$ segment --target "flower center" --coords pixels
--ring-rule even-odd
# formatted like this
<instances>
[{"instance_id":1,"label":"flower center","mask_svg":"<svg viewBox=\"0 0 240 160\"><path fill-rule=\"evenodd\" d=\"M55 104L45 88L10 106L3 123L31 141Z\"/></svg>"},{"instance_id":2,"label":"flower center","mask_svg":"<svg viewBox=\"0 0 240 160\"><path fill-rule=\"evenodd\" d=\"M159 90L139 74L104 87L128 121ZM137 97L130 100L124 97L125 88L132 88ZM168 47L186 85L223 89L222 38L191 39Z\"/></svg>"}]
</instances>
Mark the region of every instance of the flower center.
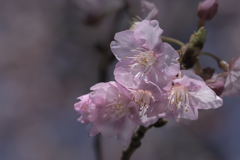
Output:
<instances>
[{"instance_id":1,"label":"flower center","mask_svg":"<svg viewBox=\"0 0 240 160\"><path fill-rule=\"evenodd\" d=\"M106 106L105 105L106 110L105 111L105 115L103 116L108 116L113 118L113 120L116 120L120 118L126 114L129 110L129 108L127 106L129 102L125 97L119 94L117 95L119 96L114 99L110 101L109 100Z\"/></svg>"},{"instance_id":2,"label":"flower center","mask_svg":"<svg viewBox=\"0 0 240 160\"><path fill-rule=\"evenodd\" d=\"M128 65L129 67L133 69L133 71L143 71L145 75L149 73L155 61L156 60L155 55L153 51L149 51L143 48L136 48L135 50L131 50L132 52L136 52L137 54L132 57L126 57L127 59L130 58L134 60L132 60L133 64L132 65Z\"/></svg>"},{"instance_id":3,"label":"flower center","mask_svg":"<svg viewBox=\"0 0 240 160\"><path fill-rule=\"evenodd\" d=\"M135 94L134 99L137 105L139 112L140 117L142 117L146 112L147 111L150 104L153 99L152 94L150 92L141 90L138 90Z\"/></svg>"},{"instance_id":4,"label":"flower center","mask_svg":"<svg viewBox=\"0 0 240 160\"><path fill-rule=\"evenodd\" d=\"M180 110L185 110L185 112L188 112L189 108L189 100L188 89L184 86L173 86L173 87L169 93L168 96L167 100L169 101L169 102L165 111L166 113L169 110L176 115L177 115L179 111L180 113Z\"/></svg>"}]
</instances>

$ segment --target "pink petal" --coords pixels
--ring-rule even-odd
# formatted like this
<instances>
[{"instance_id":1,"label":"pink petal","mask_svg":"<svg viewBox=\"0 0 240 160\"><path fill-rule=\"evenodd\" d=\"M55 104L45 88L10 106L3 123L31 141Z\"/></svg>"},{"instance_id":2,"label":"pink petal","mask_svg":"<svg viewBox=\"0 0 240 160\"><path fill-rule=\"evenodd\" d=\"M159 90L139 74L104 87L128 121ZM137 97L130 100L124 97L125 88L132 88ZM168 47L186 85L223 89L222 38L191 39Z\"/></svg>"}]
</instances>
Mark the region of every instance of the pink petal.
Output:
<instances>
[{"instance_id":1,"label":"pink petal","mask_svg":"<svg viewBox=\"0 0 240 160\"><path fill-rule=\"evenodd\" d=\"M153 66L151 70L147 75L147 79L152 82L156 84L156 86L157 84L159 88L164 89L165 89L165 87L169 85L169 82L171 85L172 79L166 76L157 69L154 67ZM170 89L169 86L168 89Z\"/></svg>"},{"instance_id":2,"label":"pink petal","mask_svg":"<svg viewBox=\"0 0 240 160\"><path fill-rule=\"evenodd\" d=\"M195 74L190 71L186 70L181 70L181 77L183 78L178 78L172 81L176 84L179 84L185 86L189 89L191 90L195 88L192 87L196 87L199 86L199 87L203 85L206 85L203 79L199 76Z\"/></svg>"},{"instance_id":3,"label":"pink petal","mask_svg":"<svg viewBox=\"0 0 240 160\"><path fill-rule=\"evenodd\" d=\"M163 31L159 26L159 25L158 21L154 20L151 21L147 20L143 20L143 21L139 23L136 27L134 31L134 35L140 46L154 52L158 53L160 49L161 45L160 45L162 42L161 37L161 33L162 35Z\"/></svg>"},{"instance_id":4,"label":"pink petal","mask_svg":"<svg viewBox=\"0 0 240 160\"><path fill-rule=\"evenodd\" d=\"M156 123L159 117L157 116L149 117L145 114L141 117L140 117L144 127L148 127L148 126L153 124Z\"/></svg>"},{"instance_id":5,"label":"pink petal","mask_svg":"<svg viewBox=\"0 0 240 160\"><path fill-rule=\"evenodd\" d=\"M117 64L115 68L114 73L114 74L116 81L127 88L135 88L137 87L137 83L139 83L142 78L143 77L135 77L134 72L132 72L132 70L126 65L120 62L118 63Z\"/></svg>"},{"instance_id":6,"label":"pink petal","mask_svg":"<svg viewBox=\"0 0 240 160\"><path fill-rule=\"evenodd\" d=\"M152 104L150 106L147 112L147 116L149 117L158 116L160 114L164 113L165 110L167 105L168 105L168 101L166 100L162 101L159 101L155 102Z\"/></svg>"},{"instance_id":7,"label":"pink petal","mask_svg":"<svg viewBox=\"0 0 240 160\"><path fill-rule=\"evenodd\" d=\"M108 138L114 136L115 134L114 129L113 131L114 120L109 118L108 120L101 124L96 125L98 131L101 132L101 133L104 138Z\"/></svg>"},{"instance_id":8,"label":"pink petal","mask_svg":"<svg viewBox=\"0 0 240 160\"><path fill-rule=\"evenodd\" d=\"M136 49L138 46L138 44L134 36L134 31L126 30L128 31L124 31L116 33L114 39L116 40L111 42L110 46L113 53L120 62L129 63L133 60L132 59L128 59L125 57L133 57L134 53L135 52L131 52L131 50Z\"/></svg>"},{"instance_id":9,"label":"pink petal","mask_svg":"<svg viewBox=\"0 0 240 160\"><path fill-rule=\"evenodd\" d=\"M178 109L178 114L173 116L176 118L178 118L185 119L194 120L198 119L198 109L195 107L191 107L192 105L186 110L187 109ZM169 110L168 112L170 112Z\"/></svg>"},{"instance_id":10,"label":"pink petal","mask_svg":"<svg viewBox=\"0 0 240 160\"><path fill-rule=\"evenodd\" d=\"M208 86L204 85L205 86L201 86L201 89L195 92L189 92L189 95L191 95L191 101L193 101L198 109L214 109L219 107L223 105L223 102L221 98L216 95L214 91L209 88Z\"/></svg>"},{"instance_id":11,"label":"pink petal","mask_svg":"<svg viewBox=\"0 0 240 160\"><path fill-rule=\"evenodd\" d=\"M90 88L90 89L95 91L91 92L89 96L93 103L97 105L98 105L102 106L100 105L107 103L105 102L109 100L110 99L114 99L114 98L118 93L118 89L115 87L113 86L116 86L115 82L113 81L106 83L99 83L95 85Z\"/></svg>"},{"instance_id":12,"label":"pink petal","mask_svg":"<svg viewBox=\"0 0 240 160\"><path fill-rule=\"evenodd\" d=\"M180 69L180 64L178 62L179 56L177 52L171 47L172 46L166 43L162 43L161 48L161 50L160 54L156 54L156 60L155 65L156 63L156 68L161 72L168 77L172 77L177 75Z\"/></svg>"},{"instance_id":13,"label":"pink petal","mask_svg":"<svg viewBox=\"0 0 240 160\"><path fill-rule=\"evenodd\" d=\"M118 120L114 122L114 131L117 137L117 138L121 145L126 146L128 143L135 129L137 128L138 124L137 124L129 119L127 114L126 116L122 117Z\"/></svg>"},{"instance_id":14,"label":"pink petal","mask_svg":"<svg viewBox=\"0 0 240 160\"><path fill-rule=\"evenodd\" d=\"M138 89L146 91L149 91L151 93L155 100L159 100L159 101L164 99L164 95L163 93L158 86L150 81L146 82L145 80L142 80L140 84L137 88Z\"/></svg>"},{"instance_id":15,"label":"pink petal","mask_svg":"<svg viewBox=\"0 0 240 160\"><path fill-rule=\"evenodd\" d=\"M130 119L137 124L142 125L144 124L142 122L139 115L139 111L135 102L133 101L129 103L128 106L129 107L131 108L131 114L129 114L128 118Z\"/></svg>"},{"instance_id":16,"label":"pink petal","mask_svg":"<svg viewBox=\"0 0 240 160\"><path fill-rule=\"evenodd\" d=\"M96 129L98 128L94 125L92 125L89 135L89 137L92 137L98 134L100 132Z\"/></svg>"}]
</instances>

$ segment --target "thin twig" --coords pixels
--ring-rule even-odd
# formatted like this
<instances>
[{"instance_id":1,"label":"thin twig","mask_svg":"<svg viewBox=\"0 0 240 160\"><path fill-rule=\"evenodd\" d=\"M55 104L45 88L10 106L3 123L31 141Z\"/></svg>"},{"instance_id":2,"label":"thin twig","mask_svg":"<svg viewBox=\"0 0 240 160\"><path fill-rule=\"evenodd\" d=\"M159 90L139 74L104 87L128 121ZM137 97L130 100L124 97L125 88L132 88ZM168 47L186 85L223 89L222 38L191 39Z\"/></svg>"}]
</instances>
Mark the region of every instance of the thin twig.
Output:
<instances>
[{"instance_id":1,"label":"thin twig","mask_svg":"<svg viewBox=\"0 0 240 160\"><path fill-rule=\"evenodd\" d=\"M168 37L162 36L161 37L161 38L163 42L167 42L174 43L180 46L183 46L184 44L184 43L176 39Z\"/></svg>"},{"instance_id":2,"label":"thin twig","mask_svg":"<svg viewBox=\"0 0 240 160\"><path fill-rule=\"evenodd\" d=\"M98 133L95 137L94 142L95 154L96 152L95 156L96 154L96 160L102 160L102 156L101 141L101 135L99 134Z\"/></svg>"},{"instance_id":3,"label":"thin twig","mask_svg":"<svg viewBox=\"0 0 240 160\"><path fill-rule=\"evenodd\" d=\"M168 121L165 119L160 118L155 124L148 126L150 127L139 126L135 131L132 136L131 141L128 147L123 150L123 154L121 160L129 160L131 156L134 152L135 150L141 146L141 142L140 141L144 136L148 129L149 129L153 126L158 128L164 126Z\"/></svg>"},{"instance_id":4,"label":"thin twig","mask_svg":"<svg viewBox=\"0 0 240 160\"><path fill-rule=\"evenodd\" d=\"M206 55L211 57L217 61L218 62L222 61L221 60L221 59L214 55L210 53L202 52L201 51L200 55Z\"/></svg>"}]
</instances>

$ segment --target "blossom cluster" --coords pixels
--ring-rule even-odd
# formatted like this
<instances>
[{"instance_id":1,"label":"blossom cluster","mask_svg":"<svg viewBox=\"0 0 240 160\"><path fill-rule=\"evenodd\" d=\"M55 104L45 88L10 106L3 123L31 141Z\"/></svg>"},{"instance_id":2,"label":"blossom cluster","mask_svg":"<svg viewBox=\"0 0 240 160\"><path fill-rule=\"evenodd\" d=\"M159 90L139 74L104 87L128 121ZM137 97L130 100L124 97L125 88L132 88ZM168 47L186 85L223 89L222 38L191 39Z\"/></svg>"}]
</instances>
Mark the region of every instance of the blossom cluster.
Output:
<instances>
[{"instance_id":1,"label":"blossom cluster","mask_svg":"<svg viewBox=\"0 0 240 160\"><path fill-rule=\"evenodd\" d=\"M79 97L81 101L75 104L75 109L81 116L78 120L84 124L90 122L94 123L90 132L90 136L93 136L100 132L103 137L110 137L116 135L119 142L123 145L127 144L134 130L140 125L148 126L155 123L160 116L164 118L186 119L195 120L198 118L198 109L207 109L218 108L223 104L222 99L217 96L213 90L208 87L202 78L190 71L184 70L180 70L180 66L178 62L179 56L177 52L168 44L162 42L161 35L163 31L159 26L158 20L145 20L139 22L134 30L127 30L115 34L115 40L110 45L113 53L119 61L116 66L114 72L116 81L104 83L99 83L90 88L92 92L86 95Z\"/></svg>"},{"instance_id":2,"label":"blossom cluster","mask_svg":"<svg viewBox=\"0 0 240 160\"><path fill-rule=\"evenodd\" d=\"M213 74L210 69L205 70L208 78L203 73L198 75L190 70L182 70L180 63L181 55L169 44L162 41L161 36L163 31L159 26L159 22L155 19L158 12L154 4L142 0L142 4L144 16L142 22L135 22L130 29L115 34L114 40L110 45L112 52L118 61L114 71L115 81L103 83L99 83L91 87L92 92L83 96L79 97L80 101L73 106L80 116L79 121L84 124L91 122L92 126L89 136L94 136L99 133L105 138L116 136L119 142L123 145L127 145L135 129L140 125L147 127L157 122L158 118L172 119L176 119L177 121L194 120L198 119L198 109L214 109L223 105L223 100L219 97L228 96L237 96L240 88L240 56L231 60L229 64L224 61L219 62L219 66L223 68L224 72L220 74Z\"/></svg>"}]
</instances>

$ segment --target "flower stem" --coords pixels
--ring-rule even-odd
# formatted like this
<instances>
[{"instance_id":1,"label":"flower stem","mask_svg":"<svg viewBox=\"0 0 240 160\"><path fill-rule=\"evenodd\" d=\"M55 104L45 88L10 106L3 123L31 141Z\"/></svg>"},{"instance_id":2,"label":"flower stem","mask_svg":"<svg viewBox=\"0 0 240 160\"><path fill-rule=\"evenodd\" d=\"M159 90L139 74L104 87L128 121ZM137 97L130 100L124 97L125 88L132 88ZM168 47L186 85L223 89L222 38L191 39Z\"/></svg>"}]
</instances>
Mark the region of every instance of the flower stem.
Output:
<instances>
[{"instance_id":1,"label":"flower stem","mask_svg":"<svg viewBox=\"0 0 240 160\"><path fill-rule=\"evenodd\" d=\"M184 43L176 39L168 37L162 36L161 37L162 41L165 42L169 42L174 43L180 46L183 46L184 44Z\"/></svg>"},{"instance_id":2,"label":"flower stem","mask_svg":"<svg viewBox=\"0 0 240 160\"><path fill-rule=\"evenodd\" d=\"M214 55L210 53L202 52L201 51L200 55L206 55L211 57L217 61L218 62L222 61L221 60L221 59Z\"/></svg>"},{"instance_id":3,"label":"flower stem","mask_svg":"<svg viewBox=\"0 0 240 160\"><path fill-rule=\"evenodd\" d=\"M134 152L135 150L141 146L141 142L140 141L144 136L144 135L147 131L149 129L153 126L157 128L164 126L168 121L165 119L160 118L156 123L147 127L141 126L138 127L135 131L132 136L131 141L128 147L123 150L123 154L121 160L129 160L131 156Z\"/></svg>"}]
</instances>

